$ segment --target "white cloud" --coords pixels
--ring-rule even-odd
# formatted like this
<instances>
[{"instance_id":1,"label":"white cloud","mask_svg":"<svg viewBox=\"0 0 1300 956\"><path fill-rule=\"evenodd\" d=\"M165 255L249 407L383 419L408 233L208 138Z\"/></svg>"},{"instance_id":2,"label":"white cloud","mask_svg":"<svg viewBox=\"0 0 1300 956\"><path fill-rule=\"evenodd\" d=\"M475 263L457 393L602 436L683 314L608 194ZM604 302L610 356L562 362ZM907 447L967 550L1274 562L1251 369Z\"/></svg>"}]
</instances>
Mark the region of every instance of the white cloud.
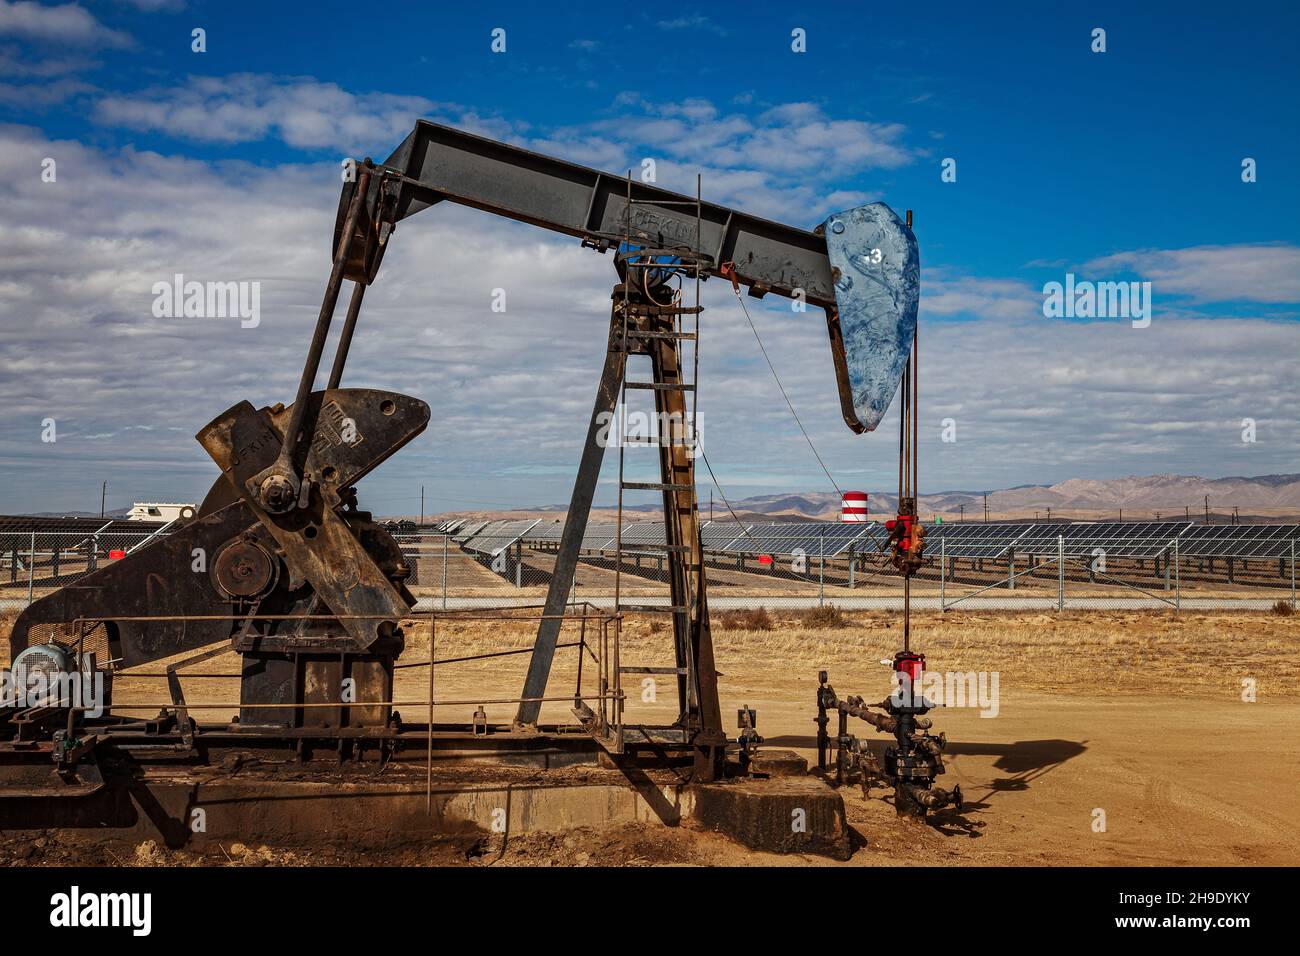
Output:
<instances>
[{"instance_id":1,"label":"white cloud","mask_svg":"<svg viewBox=\"0 0 1300 956\"><path fill-rule=\"evenodd\" d=\"M738 112L724 113L710 101L698 98L656 104L630 92L616 98L620 118L541 130L482 115L466 107L409 96L351 92L313 79L238 73L221 77L192 76L182 85L103 97L95 101L91 115L98 123L196 141L232 144L275 138L300 149L327 148L359 154L399 143L418 118L428 118L607 171L639 170L643 158L655 159L659 185L693 195L696 175L702 174L708 199L735 205L757 214L810 226L831 212L875 198L856 190L834 190L834 182L874 168L892 168L910 162L915 154L904 142L906 130L901 124L828 117L817 104L801 102L778 105L753 118Z\"/></svg>"},{"instance_id":2,"label":"white cloud","mask_svg":"<svg viewBox=\"0 0 1300 956\"><path fill-rule=\"evenodd\" d=\"M658 185L693 196L697 174L702 176L706 198L759 215L810 227L830 213L877 197L854 190L836 190L837 182L876 168L892 168L910 162L914 154L903 142L906 130L901 124L830 118L816 104L792 103L770 109L753 118L741 112L725 113L710 101L697 98L656 104L634 93L622 93L614 100L620 117L514 137L518 144L609 171L640 170L643 159L654 159Z\"/></svg>"},{"instance_id":3,"label":"white cloud","mask_svg":"<svg viewBox=\"0 0 1300 956\"><path fill-rule=\"evenodd\" d=\"M254 74L233 74L219 77L191 76L183 86L155 88L137 93L108 95L95 102L94 117L98 123L141 131L157 132L180 139L232 144L275 137L297 148L330 148L342 151L373 149L374 144L397 144L418 118L439 112L438 104L422 97L375 93L355 94L332 83L324 83L308 78L280 78Z\"/></svg>"},{"instance_id":4,"label":"white cloud","mask_svg":"<svg viewBox=\"0 0 1300 956\"><path fill-rule=\"evenodd\" d=\"M658 21L656 25L662 30L671 31L706 31L721 36L727 36L726 29L703 15L696 14L692 15L685 15L671 19Z\"/></svg>"},{"instance_id":5,"label":"white cloud","mask_svg":"<svg viewBox=\"0 0 1300 956\"><path fill-rule=\"evenodd\" d=\"M15 47L0 48L0 75L18 78L47 78L66 75L99 66L98 62L82 56L53 56L33 62L25 59Z\"/></svg>"},{"instance_id":6,"label":"white cloud","mask_svg":"<svg viewBox=\"0 0 1300 956\"><path fill-rule=\"evenodd\" d=\"M133 42L128 34L105 27L88 10L76 3L53 6L46 6L27 0L0 0L0 35L10 35L25 39L78 46L129 47Z\"/></svg>"},{"instance_id":7,"label":"white cloud","mask_svg":"<svg viewBox=\"0 0 1300 956\"><path fill-rule=\"evenodd\" d=\"M110 480L110 500L197 498L215 477L215 469L191 438L197 429L235 401L287 402L296 384L324 284L339 184L334 162L262 168L236 162L214 164L135 150L107 151L48 138L29 128L0 125L0 404L7 409L0 428L0 512L97 505L100 480ZM1300 324L1239 319L1180 319L1159 313L1147 330L1123 322L1055 323L1034 312L1033 289L1017 281L927 272L922 311L922 471L926 488L993 487L1078 476L1165 472L1262 474L1295 470L1297 383L1287 364L1260 359L1300 352ZM435 417L429 431L362 485L362 504L384 514L414 510L424 483L433 508L548 503L566 500L602 360L613 263L570 240L444 203L401 225L363 312L344 383L396 389L429 400ZM728 284L706 283L699 401L706 447L726 491L818 490L826 486L772 380ZM748 305L796 407L833 472L867 488L889 488L897 446L890 418L874 436L854 437L842 424L821 313L794 314L783 301ZM253 330L227 320L157 319L150 312L152 284L179 272L199 281L261 281L263 323ZM939 421L950 415L958 421L958 444L939 443ZM59 421L58 443L40 443L40 421L48 415ZM1241 418L1258 421L1258 443L1240 443ZM58 160L58 182L40 182L40 159ZM493 288L507 289L507 313L489 311ZM933 318L970 312L982 322L932 322ZM648 474L654 459L628 454L639 474Z\"/></svg>"},{"instance_id":8,"label":"white cloud","mask_svg":"<svg viewBox=\"0 0 1300 956\"><path fill-rule=\"evenodd\" d=\"M906 130L902 124L829 117L816 104L801 102L775 106L753 119L742 113L722 113L712 102L697 98L654 104L637 94L623 93L616 100L620 118L538 131L480 115L464 107L413 96L351 92L313 79L239 73L221 77L191 76L183 85L102 97L94 104L93 119L105 125L160 133L181 139L232 144L274 138L296 147L372 150L375 144L396 144L419 118L430 118L610 171L639 167L642 158L656 159L660 184L693 193L695 173L703 173L712 197L727 201L740 194L727 190L728 182L744 190L746 208L768 215L780 209L808 209L833 180L875 168L895 168L911 161L915 153L903 143Z\"/></svg>"},{"instance_id":9,"label":"white cloud","mask_svg":"<svg viewBox=\"0 0 1300 956\"><path fill-rule=\"evenodd\" d=\"M1041 315L1043 293L1027 283L1017 279L994 279L952 274L944 269L922 269L922 312L924 316L1018 319L1028 318L1036 313Z\"/></svg>"},{"instance_id":10,"label":"white cloud","mask_svg":"<svg viewBox=\"0 0 1300 956\"><path fill-rule=\"evenodd\" d=\"M133 6L147 12L165 11L174 12L185 8L185 0L122 0Z\"/></svg>"},{"instance_id":11,"label":"white cloud","mask_svg":"<svg viewBox=\"0 0 1300 956\"><path fill-rule=\"evenodd\" d=\"M0 83L0 103L26 110L40 110L67 101L75 96L94 91L94 86L75 79L65 77L49 82L16 84Z\"/></svg>"},{"instance_id":12,"label":"white cloud","mask_svg":"<svg viewBox=\"0 0 1300 956\"><path fill-rule=\"evenodd\" d=\"M1092 260L1084 268L1100 272L1107 270L1129 270L1151 281L1154 295L1185 295L1197 302L1241 301L1267 303L1300 303L1300 246L1278 243L1248 243L1231 245L1209 245L1170 250L1148 249L1122 252Z\"/></svg>"}]
</instances>

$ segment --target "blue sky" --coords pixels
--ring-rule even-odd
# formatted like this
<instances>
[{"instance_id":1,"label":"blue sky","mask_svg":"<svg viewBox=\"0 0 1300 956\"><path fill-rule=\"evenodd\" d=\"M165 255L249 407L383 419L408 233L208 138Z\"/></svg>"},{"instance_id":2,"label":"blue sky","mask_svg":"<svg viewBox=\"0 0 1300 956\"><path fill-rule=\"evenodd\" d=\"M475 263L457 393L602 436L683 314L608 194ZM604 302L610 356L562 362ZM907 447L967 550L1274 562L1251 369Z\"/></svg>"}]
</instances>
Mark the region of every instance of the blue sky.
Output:
<instances>
[{"instance_id":1,"label":"blue sky","mask_svg":"<svg viewBox=\"0 0 1300 956\"><path fill-rule=\"evenodd\" d=\"M129 498L200 497L212 470L190 436L236 399L288 400L323 279L340 156L387 154L421 115L614 171L653 155L665 185L682 187L702 172L707 197L810 228L834 210L874 198L914 211L923 257L924 409L934 425L923 449L923 489L978 489L1135 473L1257 474L1296 471L1300 189L1295 7L1257 3L1229 17L1219 5L915 5L910 9L750 4L741 15L502 5L382 11L372 25L350 25L355 6L181 2L0 3L0 119L8 184L0 188L8 263L0 266L0 334L8 369L0 393L13 412L0 433L0 512L84 507L102 472ZM379 511L401 510L421 481L434 509L563 501L595 378L609 266L571 242L462 211L437 211L403 225L363 320L354 381L460 399L411 450L372 478ZM703 392L705 443L731 495L826 489L725 289L709 288L718 336L704 347L714 392ZM841 484L888 488L891 441L850 436L839 421L820 320L770 301L754 317ZM268 319L256 330L165 326L148 315L151 281L180 271L206 279L260 280ZM1145 331L1118 321L1045 320L1041 287L1064 276L1152 281L1156 321ZM508 284L518 304L492 335L483 335L482 288ZM43 157L64 158L58 185L23 180ZM32 425L48 416L65 423L58 442L40 447ZM959 441L941 445L938 421L955 418ZM1259 421L1259 439L1242 448L1241 420ZM1241 182L1242 158L1257 160L1258 181ZM206 29L207 52L191 52L192 28ZM491 30L506 29L506 53L491 53ZM807 31L807 53L790 51L793 28ZM1106 29L1106 53L1090 51L1093 28ZM956 159L957 182L940 181L943 159ZM537 391L551 391L555 406L538 412ZM522 444L502 436L530 424Z\"/></svg>"},{"instance_id":2,"label":"blue sky","mask_svg":"<svg viewBox=\"0 0 1300 956\"><path fill-rule=\"evenodd\" d=\"M907 123L913 148L958 159L960 189L946 189L927 161L842 177L843 188L861 188L923 211L927 258L999 275L1038 260L1045 245L1078 262L1124 248L1291 239L1300 207L1300 177L1286 174L1300 158L1300 129L1294 120L1297 71L1293 41L1300 17L1294 4L1252 4L1249 13L1228 18L1213 4L995 4L834 13L816 5L756 4L734 20L645 12L620 20L583 7L535 13L530 5L495 4L492 11L467 14L461 5L439 4L388 15L370 31L343 27L355 4L313 3L310 15L290 4L159 4L161 12L105 2L86 6L107 25L132 35L132 47L81 53L103 64L84 79L124 93L175 84L190 75L266 74L315 77L353 91L380 91L472 106L483 115L544 129L621 115L615 96L630 91L663 103L702 97L752 115L769 102L818 102L830 116ZM37 110L40 126L51 134L218 159L236 158L262 163L294 162L333 154L271 139L216 146L156 131L94 130L74 100L66 108ZM1236 175L1242 156L1259 154L1265 174L1247 191ZM787 24L809 31L808 54L792 55ZM210 37L205 55L190 52L189 25L203 25ZM1107 29L1107 54L1092 54L1088 35L1095 25ZM490 30L507 29L507 54L490 52ZM391 144L355 144L379 153Z\"/></svg>"}]
</instances>

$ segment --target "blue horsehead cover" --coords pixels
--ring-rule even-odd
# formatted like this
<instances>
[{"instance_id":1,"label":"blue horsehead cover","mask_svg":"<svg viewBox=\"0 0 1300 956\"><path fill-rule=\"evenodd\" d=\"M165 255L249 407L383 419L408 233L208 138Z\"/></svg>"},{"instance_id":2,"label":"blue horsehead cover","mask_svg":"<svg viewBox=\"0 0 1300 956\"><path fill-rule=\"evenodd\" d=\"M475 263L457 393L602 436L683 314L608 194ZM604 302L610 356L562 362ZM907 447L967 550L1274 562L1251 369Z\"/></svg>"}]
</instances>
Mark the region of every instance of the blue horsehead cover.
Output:
<instances>
[{"instance_id":1,"label":"blue horsehead cover","mask_svg":"<svg viewBox=\"0 0 1300 956\"><path fill-rule=\"evenodd\" d=\"M867 431L873 430L886 414L908 360L915 334L919 300L919 252L914 234L885 203L873 203L832 215L823 224L845 354L845 365L855 413Z\"/></svg>"}]
</instances>

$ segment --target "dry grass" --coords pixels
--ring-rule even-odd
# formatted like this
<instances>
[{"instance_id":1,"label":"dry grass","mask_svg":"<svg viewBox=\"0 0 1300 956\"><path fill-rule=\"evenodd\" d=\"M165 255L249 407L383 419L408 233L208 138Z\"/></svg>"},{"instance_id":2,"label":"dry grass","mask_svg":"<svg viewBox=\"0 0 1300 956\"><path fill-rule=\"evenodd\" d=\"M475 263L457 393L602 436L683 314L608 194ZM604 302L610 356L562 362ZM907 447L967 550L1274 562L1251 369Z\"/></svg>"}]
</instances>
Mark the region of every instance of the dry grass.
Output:
<instances>
[{"instance_id":1,"label":"dry grass","mask_svg":"<svg viewBox=\"0 0 1300 956\"><path fill-rule=\"evenodd\" d=\"M755 609L725 611L715 615L714 619L718 628L726 630L757 631L765 631L772 630L775 625L771 616L765 608L760 607Z\"/></svg>"},{"instance_id":2,"label":"dry grass","mask_svg":"<svg viewBox=\"0 0 1300 956\"><path fill-rule=\"evenodd\" d=\"M810 629L837 629L849 626L850 620L836 605L825 605L808 609L797 614L796 618L803 627Z\"/></svg>"},{"instance_id":3,"label":"dry grass","mask_svg":"<svg viewBox=\"0 0 1300 956\"><path fill-rule=\"evenodd\" d=\"M1005 692L1017 687L1062 693L1119 697L1147 693L1215 697L1239 693L1244 676L1258 680L1263 700L1300 694L1300 630L1295 619L1270 612L1213 612L1091 611L1060 614L1052 612L926 612L913 615L912 646L925 653L932 669L946 671L999 671ZM887 612L844 612L836 608L839 626L810 626L807 612L767 612L771 627L742 629L720 614L713 635L719 670L748 688L789 688L791 680L813 678L820 668L866 676L882 670L878 662L893 655L903 644L900 616ZM535 621L441 621L438 625L438 656L530 647L535 635ZM632 614L621 627L622 658L646 665L672 664L672 643L658 616ZM408 627L408 661L427 656L427 621ZM577 640L577 627L567 624L561 642ZM483 663L484 673L501 673L501 661ZM557 677L568 658L556 657ZM526 655L505 660L526 662ZM588 640L595 641L589 622Z\"/></svg>"},{"instance_id":4,"label":"dry grass","mask_svg":"<svg viewBox=\"0 0 1300 956\"><path fill-rule=\"evenodd\" d=\"M1263 701L1300 694L1300 627L1295 616L1275 611L1261 612L978 612L918 613L913 616L912 645L926 654L932 670L999 670L1005 692L1017 687L1071 694L1115 696L1152 692L1207 697L1239 694L1244 676L1257 679ZM815 676L818 669L872 675L902 644L900 616L887 612L844 612L837 608L806 612L725 612L715 616L714 641L719 670L747 687L780 688ZM536 637L536 619L493 620L446 618L438 621L436 654L439 659L506 650L527 651ZM623 659L646 665L672 664L672 643L664 616L632 614L621 625ZM527 666L527 653L448 667L505 683L502 689L514 691L515 672ZM405 662L424 660L428 654L428 618L408 622ZM572 648L556 657L556 677L561 683L575 656ZM566 623L559 641L576 643L580 632L577 623ZM599 624L587 621L588 645L598 646ZM205 662L212 669L229 669L229 660ZM236 682L221 682L221 690L236 693Z\"/></svg>"},{"instance_id":5,"label":"dry grass","mask_svg":"<svg viewBox=\"0 0 1300 956\"><path fill-rule=\"evenodd\" d=\"M996 613L921 613L913 616L912 645L926 654L932 669L947 671L1000 671L1004 689L1018 687L1068 693L1108 695L1155 693L1221 697L1225 693L1240 694L1242 678L1254 677L1269 700L1300 693L1300 629L1293 620L1270 613L1163 613L1150 612ZM769 632L719 632L715 637L719 667L743 671L746 683L778 684L794 675L814 675L820 667L870 673L902 646L901 622L895 613L875 612L844 616L845 627L817 628L791 617Z\"/></svg>"},{"instance_id":6,"label":"dry grass","mask_svg":"<svg viewBox=\"0 0 1300 956\"><path fill-rule=\"evenodd\" d=\"M1272 610L1275 615L1285 617L1291 616L1295 613L1295 609L1289 601L1280 598L1273 606Z\"/></svg>"}]
</instances>

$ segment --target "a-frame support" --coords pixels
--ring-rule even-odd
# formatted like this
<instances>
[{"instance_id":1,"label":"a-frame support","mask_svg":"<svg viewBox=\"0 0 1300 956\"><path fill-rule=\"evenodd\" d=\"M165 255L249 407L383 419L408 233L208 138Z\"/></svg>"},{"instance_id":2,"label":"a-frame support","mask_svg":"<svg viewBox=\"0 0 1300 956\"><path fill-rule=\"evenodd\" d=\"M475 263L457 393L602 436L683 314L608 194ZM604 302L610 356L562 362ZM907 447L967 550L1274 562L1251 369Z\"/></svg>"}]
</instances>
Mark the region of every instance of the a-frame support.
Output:
<instances>
[{"instance_id":1,"label":"a-frame support","mask_svg":"<svg viewBox=\"0 0 1300 956\"><path fill-rule=\"evenodd\" d=\"M696 779L715 779L720 773L727 740L722 728L713 650L707 612L706 587L695 490L693 452L686 429L689 422L681 361L680 334L675 329L674 312L618 285L614 291L607 354L529 668L515 724L523 729L536 724L559 636L604 455L605 445L623 439L614 432L622 424L615 413L629 355L649 355L653 382L627 385L653 389L660 422L672 423L659 447L661 481L651 485L624 482L623 488L662 489L668 572L680 711L678 723L694 747Z\"/></svg>"}]
</instances>

